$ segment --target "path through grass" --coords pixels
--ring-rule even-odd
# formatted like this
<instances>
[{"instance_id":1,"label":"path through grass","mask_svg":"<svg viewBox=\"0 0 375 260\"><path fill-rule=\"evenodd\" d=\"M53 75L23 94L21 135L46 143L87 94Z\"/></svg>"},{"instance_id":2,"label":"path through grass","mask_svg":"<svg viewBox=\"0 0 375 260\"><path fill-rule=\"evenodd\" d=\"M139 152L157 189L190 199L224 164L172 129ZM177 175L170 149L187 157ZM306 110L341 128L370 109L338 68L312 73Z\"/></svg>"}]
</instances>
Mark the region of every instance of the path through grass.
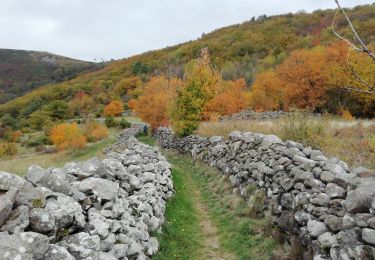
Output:
<instances>
[{"instance_id":1,"label":"path through grass","mask_svg":"<svg viewBox=\"0 0 375 260\"><path fill-rule=\"evenodd\" d=\"M270 259L279 247L275 241L270 237L270 229L266 219L251 219L249 209L243 199L233 193L229 181L213 168L192 160L192 158L169 151L164 151L165 156L172 165L173 171L173 179L176 192L176 196L167 204L166 215L166 223L163 229L163 233L158 236L160 243L160 251L153 259L245 259ZM150 136L138 136L139 140L153 146L156 141Z\"/></svg>"}]
</instances>

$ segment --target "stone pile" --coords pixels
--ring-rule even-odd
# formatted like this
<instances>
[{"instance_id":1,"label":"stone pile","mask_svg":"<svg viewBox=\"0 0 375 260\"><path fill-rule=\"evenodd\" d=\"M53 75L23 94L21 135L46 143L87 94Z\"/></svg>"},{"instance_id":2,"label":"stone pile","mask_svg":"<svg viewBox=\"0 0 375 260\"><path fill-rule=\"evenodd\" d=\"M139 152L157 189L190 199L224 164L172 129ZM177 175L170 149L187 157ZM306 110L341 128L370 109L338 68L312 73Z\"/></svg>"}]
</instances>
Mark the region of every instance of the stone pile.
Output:
<instances>
[{"instance_id":1,"label":"stone pile","mask_svg":"<svg viewBox=\"0 0 375 260\"><path fill-rule=\"evenodd\" d=\"M281 111L272 111L260 112L256 112L253 110L245 110L226 116L221 117L220 120L224 122L229 121L253 120L269 120L283 118L297 115L301 115L301 113L291 112ZM320 114L316 113L302 113L304 115L316 117L322 116Z\"/></svg>"},{"instance_id":2,"label":"stone pile","mask_svg":"<svg viewBox=\"0 0 375 260\"><path fill-rule=\"evenodd\" d=\"M235 191L248 200L249 207L260 207L276 226L290 237L294 237L300 245L306 247L305 259L312 255L316 259L331 259L335 260L352 259L375 259L375 173L362 167L350 169L346 163L336 158L328 158L321 152L292 141L283 141L276 136L251 133L231 132L228 139L218 136L207 138L192 135L184 138L176 138L168 128L161 128L158 132L158 142L161 147L175 149L185 153L189 153L195 158L200 159L221 170L223 174L229 175L229 179Z\"/></svg>"},{"instance_id":3,"label":"stone pile","mask_svg":"<svg viewBox=\"0 0 375 260\"><path fill-rule=\"evenodd\" d=\"M25 179L9 173L0 172L0 259L49 259L53 260L86 259L147 259L158 251L158 241L152 234L160 229L164 221L165 202L173 195L173 187L170 166L158 150L140 143L133 137L140 129L132 128L123 132L119 137L119 141L109 149L103 159L94 158L84 162L71 162L60 168L52 168L44 169L36 165L29 167Z\"/></svg>"}]
</instances>

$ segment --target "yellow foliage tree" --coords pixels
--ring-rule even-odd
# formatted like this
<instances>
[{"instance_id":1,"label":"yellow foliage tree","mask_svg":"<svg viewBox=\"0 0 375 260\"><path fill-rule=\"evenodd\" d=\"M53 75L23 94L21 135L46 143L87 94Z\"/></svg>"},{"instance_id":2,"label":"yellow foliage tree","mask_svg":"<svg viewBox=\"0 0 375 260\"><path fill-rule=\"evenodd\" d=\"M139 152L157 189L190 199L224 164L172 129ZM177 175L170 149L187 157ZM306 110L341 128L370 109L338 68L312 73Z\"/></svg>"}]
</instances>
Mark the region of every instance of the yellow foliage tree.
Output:
<instances>
[{"instance_id":1,"label":"yellow foliage tree","mask_svg":"<svg viewBox=\"0 0 375 260\"><path fill-rule=\"evenodd\" d=\"M51 133L50 138L52 142L59 149L57 150L75 149L73 148L80 149L86 146L86 138L82 133L77 124L73 123L65 123L54 126L51 130Z\"/></svg>"}]
</instances>

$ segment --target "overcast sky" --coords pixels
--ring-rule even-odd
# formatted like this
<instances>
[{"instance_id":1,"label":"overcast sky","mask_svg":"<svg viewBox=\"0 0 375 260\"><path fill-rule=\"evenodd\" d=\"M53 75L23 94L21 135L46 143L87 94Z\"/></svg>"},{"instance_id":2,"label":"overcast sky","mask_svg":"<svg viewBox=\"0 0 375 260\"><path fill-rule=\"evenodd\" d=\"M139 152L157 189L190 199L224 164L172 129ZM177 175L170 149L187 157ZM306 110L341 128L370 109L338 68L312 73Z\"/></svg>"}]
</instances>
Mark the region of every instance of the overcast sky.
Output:
<instances>
[{"instance_id":1,"label":"overcast sky","mask_svg":"<svg viewBox=\"0 0 375 260\"><path fill-rule=\"evenodd\" d=\"M156 49L195 39L208 32L221 27L241 22L263 14L272 15L302 10L311 11L318 9L335 8L334 0L0 0L0 48L23 49L45 51L85 60L104 59L117 59L126 57L149 50ZM341 0L342 5L349 7L374 2L369 0Z\"/></svg>"}]
</instances>

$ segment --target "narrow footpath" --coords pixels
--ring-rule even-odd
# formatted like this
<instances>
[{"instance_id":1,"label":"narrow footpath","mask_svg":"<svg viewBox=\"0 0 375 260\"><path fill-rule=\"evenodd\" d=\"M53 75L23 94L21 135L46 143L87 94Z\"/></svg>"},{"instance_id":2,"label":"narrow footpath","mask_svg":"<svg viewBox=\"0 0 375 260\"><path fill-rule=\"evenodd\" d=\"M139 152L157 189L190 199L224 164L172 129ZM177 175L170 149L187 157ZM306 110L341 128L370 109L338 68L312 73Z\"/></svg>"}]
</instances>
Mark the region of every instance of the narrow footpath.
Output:
<instances>
[{"instance_id":1,"label":"narrow footpath","mask_svg":"<svg viewBox=\"0 0 375 260\"><path fill-rule=\"evenodd\" d=\"M152 258L163 260L167 259L202 260L267 259L274 257L279 248L278 244L271 238L269 233L265 234L264 230L269 230L269 226L265 219L253 219L249 217L248 207L243 199L233 193L228 180L222 177L215 169L194 161L189 157L169 151L164 151L164 155L172 165L172 174L176 193L174 198L168 202L165 215L166 221L162 232L157 235L160 242L160 251ZM155 141L151 137L141 136L139 140L149 145L155 145Z\"/></svg>"}]
</instances>

